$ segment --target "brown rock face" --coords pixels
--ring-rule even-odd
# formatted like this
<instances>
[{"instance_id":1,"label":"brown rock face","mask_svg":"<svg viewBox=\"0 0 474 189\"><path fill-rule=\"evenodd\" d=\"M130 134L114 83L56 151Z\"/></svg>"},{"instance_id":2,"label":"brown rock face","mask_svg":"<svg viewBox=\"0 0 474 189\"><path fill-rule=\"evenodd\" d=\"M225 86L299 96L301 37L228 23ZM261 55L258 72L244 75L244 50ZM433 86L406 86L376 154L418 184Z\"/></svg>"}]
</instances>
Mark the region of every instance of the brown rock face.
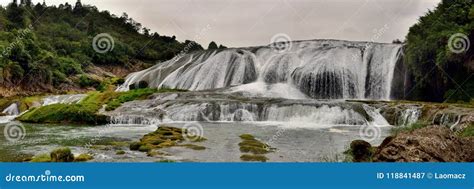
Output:
<instances>
[{"instance_id":1,"label":"brown rock face","mask_svg":"<svg viewBox=\"0 0 474 189\"><path fill-rule=\"evenodd\" d=\"M452 131L447 128L439 126L431 126L412 131L414 132L401 133L394 137L389 137L384 140L375 153L373 161L380 162L474 162L474 138L461 138L456 136Z\"/></svg>"}]
</instances>

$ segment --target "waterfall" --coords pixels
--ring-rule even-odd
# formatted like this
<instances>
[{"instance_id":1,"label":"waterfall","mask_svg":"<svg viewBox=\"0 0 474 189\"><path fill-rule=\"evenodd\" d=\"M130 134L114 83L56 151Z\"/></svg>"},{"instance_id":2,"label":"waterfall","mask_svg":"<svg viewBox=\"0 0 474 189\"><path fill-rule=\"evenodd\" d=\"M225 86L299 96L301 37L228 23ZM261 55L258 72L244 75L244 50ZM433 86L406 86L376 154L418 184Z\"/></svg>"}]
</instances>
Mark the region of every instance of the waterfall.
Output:
<instances>
[{"instance_id":1,"label":"waterfall","mask_svg":"<svg viewBox=\"0 0 474 189\"><path fill-rule=\"evenodd\" d=\"M302 125L313 128L330 127L338 125L341 126L347 126L364 125L370 123L376 125L384 126L389 125L385 118L380 114L380 110L358 102L307 100L277 99L261 98L247 98L219 93L192 92L181 94L159 94L148 100L128 102L124 104L113 112L107 112L110 119L110 124L126 125L130 124L135 125L145 125L158 124L166 122L185 122L194 121L217 122L251 122L255 123L276 122L297 127Z\"/></svg>"},{"instance_id":2,"label":"waterfall","mask_svg":"<svg viewBox=\"0 0 474 189\"><path fill-rule=\"evenodd\" d=\"M41 100L42 102L43 103L38 102L34 102L40 106L45 106L55 104L68 104L77 103L79 102L87 96L86 94L75 94L73 95L61 95L49 96L45 97ZM7 123L13 120L22 114L26 112L20 112L18 103L14 103L7 107L4 111L3 109L2 114L6 114L6 116L0 116L0 124Z\"/></svg>"},{"instance_id":3,"label":"waterfall","mask_svg":"<svg viewBox=\"0 0 474 189\"><path fill-rule=\"evenodd\" d=\"M72 95L62 95L48 96L44 98L43 97L43 101L42 106L45 106L55 104L68 104L77 103L79 102L87 96L86 94L76 94Z\"/></svg>"},{"instance_id":4,"label":"waterfall","mask_svg":"<svg viewBox=\"0 0 474 189\"><path fill-rule=\"evenodd\" d=\"M320 99L380 99L389 100L391 93L391 86L394 75L395 66L400 57L402 45L361 42L355 42L332 40L312 40L310 41L298 41L292 42L292 48L284 52L277 52L269 46L212 50L190 53L179 58L158 64L148 69L130 74L123 85L118 88L119 91L127 91L130 85L145 81L152 87L158 88L163 87L186 89L195 91L243 86L237 89L253 95L253 90L244 90L253 87L243 87L246 85L266 87L258 91L257 96L270 96L276 91L270 89L277 84L280 91L293 91L287 94L282 94L284 98L296 99L309 98Z\"/></svg>"},{"instance_id":5,"label":"waterfall","mask_svg":"<svg viewBox=\"0 0 474 189\"><path fill-rule=\"evenodd\" d=\"M1 112L3 113L1 114L5 114L7 116L0 116L0 124L7 123L15 119L20 113L20 111L17 103L13 103Z\"/></svg>"},{"instance_id":6,"label":"waterfall","mask_svg":"<svg viewBox=\"0 0 474 189\"><path fill-rule=\"evenodd\" d=\"M12 104L2 111L2 113L7 115L14 116L19 115L20 113L19 108L17 103L14 103Z\"/></svg>"},{"instance_id":7,"label":"waterfall","mask_svg":"<svg viewBox=\"0 0 474 189\"><path fill-rule=\"evenodd\" d=\"M405 109L402 113L401 111L401 115L398 120L398 125L401 126L408 126L418 121L421 115L422 111L421 112L421 107L411 107L407 109Z\"/></svg>"}]
</instances>

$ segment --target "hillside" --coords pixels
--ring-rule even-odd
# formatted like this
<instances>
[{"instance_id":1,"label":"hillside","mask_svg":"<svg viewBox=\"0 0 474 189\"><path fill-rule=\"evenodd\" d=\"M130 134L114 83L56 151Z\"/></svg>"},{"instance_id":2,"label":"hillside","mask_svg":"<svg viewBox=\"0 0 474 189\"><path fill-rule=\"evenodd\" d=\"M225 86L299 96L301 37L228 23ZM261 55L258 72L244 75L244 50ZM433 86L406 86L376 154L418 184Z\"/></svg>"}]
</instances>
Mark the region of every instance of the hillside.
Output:
<instances>
[{"instance_id":1,"label":"hillside","mask_svg":"<svg viewBox=\"0 0 474 189\"><path fill-rule=\"evenodd\" d=\"M405 63L408 65L410 74L405 92L406 98L413 100L436 101L447 101L451 102L464 101L470 101L474 95L474 44L472 40L474 37L474 7L472 1L468 0L444 0L432 11L428 11L425 16L422 16L416 24L409 29L409 33L406 38L405 53Z\"/></svg>"},{"instance_id":2,"label":"hillside","mask_svg":"<svg viewBox=\"0 0 474 189\"><path fill-rule=\"evenodd\" d=\"M0 96L8 96L21 94L25 95L34 93L55 92L63 92L73 90L83 90L94 87L100 89L103 82L114 82L132 71L137 71L161 61L170 59L185 49L189 51L203 48L200 45L191 41L179 42L174 37L164 36L157 33L150 33L150 30L131 18L125 13L121 16L112 15L107 11L99 11L95 6L83 5L79 2L73 6L66 3L58 6L48 6L44 4L33 4L28 0L23 4L18 5L14 2L5 7L0 7Z\"/></svg>"}]
</instances>

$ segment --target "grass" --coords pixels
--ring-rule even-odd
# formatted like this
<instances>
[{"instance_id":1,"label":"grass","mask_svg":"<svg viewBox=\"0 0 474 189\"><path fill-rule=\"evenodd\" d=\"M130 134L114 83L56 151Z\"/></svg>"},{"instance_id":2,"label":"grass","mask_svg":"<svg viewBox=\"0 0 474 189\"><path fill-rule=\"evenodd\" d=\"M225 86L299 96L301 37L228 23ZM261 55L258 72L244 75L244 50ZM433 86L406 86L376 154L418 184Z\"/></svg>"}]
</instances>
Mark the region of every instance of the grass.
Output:
<instances>
[{"instance_id":1,"label":"grass","mask_svg":"<svg viewBox=\"0 0 474 189\"><path fill-rule=\"evenodd\" d=\"M393 135L397 135L398 133L405 132L411 132L418 129L428 126L428 124L424 122L419 121L419 122L414 123L408 126L400 127L398 127L391 129L391 134Z\"/></svg>"},{"instance_id":2,"label":"grass","mask_svg":"<svg viewBox=\"0 0 474 189\"><path fill-rule=\"evenodd\" d=\"M110 111L114 110L123 104L123 103L136 100L141 100L146 98L152 94L157 92L160 90L154 89L147 88L143 89L138 89L125 92L121 92L116 95L118 96L107 103L106 111Z\"/></svg>"},{"instance_id":3,"label":"grass","mask_svg":"<svg viewBox=\"0 0 474 189\"><path fill-rule=\"evenodd\" d=\"M123 103L132 101L137 100L142 100L147 98L151 95L155 93L176 92L185 92L188 90L175 89L167 88L153 89L149 88L145 88L143 89L139 89L131 90L126 92L122 92L118 93L117 97L107 103L106 111L112 111L121 106Z\"/></svg>"},{"instance_id":4,"label":"grass","mask_svg":"<svg viewBox=\"0 0 474 189\"><path fill-rule=\"evenodd\" d=\"M132 90L125 92L115 92L111 87L105 91L101 92L90 92L87 97L80 102L75 104L56 104L35 108L29 108L36 102L40 101L40 96L29 97L18 99L0 99L0 107L7 106L14 102L20 102L20 109L25 110L30 109L30 110L18 118L19 121L30 123L67 123L78 124L99 125L107 123L107 117L96 113L106 104L106 111L111 111L121 106L123 103L136 100L145 99L154 93L175 92L184 92L188 90L166 88L156 89L152 89L148 88Z\"/></svg>"},{"instance_id":5,"label":"grass","mask_svg":"<svg viewBox=\"0 0 474 189\"><path fill-rule=\"evenodd\" d=\"M75 157L74 162L84 162L89 161L93 159L94 159L92 155L86 154L80 154L79 156Z\"/></svg>"},{"instance_id":6,"label":"grass","mask_svg":"<svg viewBox=\"0 0 474 189\"><path fill-rule=\"evenodd\" d=\"M92 124L94 125L103 124L107 122L106 116L97 114L98 110L102 107L103 104L111 99L115 97L115 92L106 92L102 93L96 92L92 92L83 100L79 103L75 104L55 104L32 109L18 118L21 122L36 123L65 123L88 124Z\"/></svg>"},{"instance_id":7,"label":"grass","mask_svg":"<svg viewBox=\"0 0 474 189\"><path fill-rule=\"evenodd\" d=\"M472 124L470 125L464 129L462 131L459 135L459 136L464 137L474 137L474 124Z\"/></svg>"},{"instance_id":8,"label":"grass","mask_svg":"<svg viewBox=\"0 0 474 189\"><path fill-rule=\"evenodd\" d=\"M48 162L51 162L51 158L50 154L40 154L35 156L31 159L30 163L31 162L40 163Z\"/></svg>"}]
</instances>

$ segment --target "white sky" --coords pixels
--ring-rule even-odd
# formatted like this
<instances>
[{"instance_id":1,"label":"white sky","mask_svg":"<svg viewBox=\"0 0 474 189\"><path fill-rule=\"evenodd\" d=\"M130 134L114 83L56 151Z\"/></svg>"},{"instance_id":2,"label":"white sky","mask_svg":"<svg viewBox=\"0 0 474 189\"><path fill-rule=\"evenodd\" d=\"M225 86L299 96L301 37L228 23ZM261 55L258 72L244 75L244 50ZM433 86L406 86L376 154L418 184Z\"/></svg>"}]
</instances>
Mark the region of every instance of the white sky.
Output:
<instances>
[{"instance_id":1,"label":"white sky","mask_svg":"<svg viewBox=\"0 0 474 189\"><path fill-rule=\"evenodd\" d=\"M98 1L90 0L82 0L83 4L89 4L97 6L101 10L107 10L119 16L125 12L144 26L163 35L176 36L178 40L183 41L187 39L195 40L206 47L210 40L231 47L263 45L269 44L273 36L280 33L286 34L293 40L318 39L339 39L363 41L390 42L394 39L403 39L408 32L408 28L416 22L418 18L426 13L428 9L433 9L441 0L102 0ZM76 0L45 0L48 5L68 2L75 5ZM7 5L12 0L0 0L1 5ZM35 4L39 0L33 0Z\"/></svg>"}]
</instances>

